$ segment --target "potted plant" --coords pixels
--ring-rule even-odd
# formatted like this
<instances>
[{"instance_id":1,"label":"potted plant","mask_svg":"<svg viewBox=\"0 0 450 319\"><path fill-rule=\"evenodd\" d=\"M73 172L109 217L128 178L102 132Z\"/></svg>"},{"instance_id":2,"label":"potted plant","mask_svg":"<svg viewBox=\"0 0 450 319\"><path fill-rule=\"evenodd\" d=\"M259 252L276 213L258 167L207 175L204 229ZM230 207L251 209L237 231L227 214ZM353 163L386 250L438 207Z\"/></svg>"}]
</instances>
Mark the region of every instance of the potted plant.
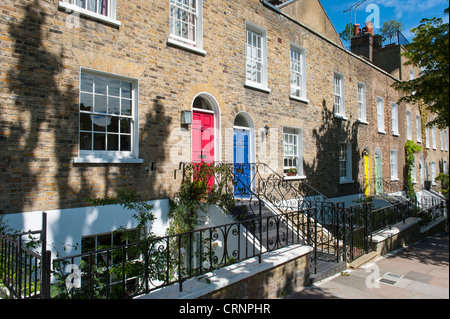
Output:
<instances>
[{"instance_id":1,"label":"potted plant","mask_svg":"<svg viewBox=\"0 0 450 319\"><path fill-rule=\"evenodd\" d=\"M297 174L297 169L295 168L290 168L289 170L288 168L287 175L290 176L296 176Z\"/></svg>"}]
</instances>

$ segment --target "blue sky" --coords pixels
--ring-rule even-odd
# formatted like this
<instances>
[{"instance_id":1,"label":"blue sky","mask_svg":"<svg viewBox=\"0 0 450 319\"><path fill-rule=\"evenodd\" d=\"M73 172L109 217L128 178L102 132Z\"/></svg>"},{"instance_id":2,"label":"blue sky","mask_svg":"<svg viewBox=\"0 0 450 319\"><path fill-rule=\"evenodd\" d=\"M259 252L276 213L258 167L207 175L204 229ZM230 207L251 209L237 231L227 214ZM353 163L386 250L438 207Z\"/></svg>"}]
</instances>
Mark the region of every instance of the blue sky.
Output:
<instances>
[{"instance_id":1,"label":"blue sky","mask_svg":"<svg viewBox=\"0 0 450 319\"><path fill-rule=\"evenodd\" d=\"M405 29L402 32L407 39L411 41L414 35L410 30L418 25L423 18L434 18L432 17L442 18L445 22L449 22L449 16L444 14L444 9L448 7L448 0L367 0L356 9L356 21L363 27L367 17L374 16L377 10L379 10L379 21L381 26L386 21L394 19L402 23ZM360 0L334 1L336 0L320 0L321 3L335 27L338 33L344 30L346 24L350 23L350 13L342 13L356 3L361 2ZM352 11L352 23L354 23L355 15L355 11ZM376 34L380 29L375 29Z\"/></svg>"}]
</instances>

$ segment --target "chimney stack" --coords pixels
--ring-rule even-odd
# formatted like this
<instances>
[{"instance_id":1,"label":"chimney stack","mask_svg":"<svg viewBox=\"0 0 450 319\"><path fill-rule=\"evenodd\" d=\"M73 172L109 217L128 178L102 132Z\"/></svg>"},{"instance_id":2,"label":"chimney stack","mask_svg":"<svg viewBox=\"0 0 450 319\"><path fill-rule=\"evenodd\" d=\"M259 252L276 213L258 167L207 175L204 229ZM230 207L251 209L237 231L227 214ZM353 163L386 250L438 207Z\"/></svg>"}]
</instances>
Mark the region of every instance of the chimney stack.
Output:
<instances>
[{"instance_id":1,"label":"chimney stack","mask_svg":"<svg viewBox=\"0 0 450 319\"><path fill-rule=\"evenodd\" d=\"M368 60L372 62L373 58L373 53L374 33L373 24L371 21L367 21L360 32L360 24L354 24L354 35L351 40L351 52L363 57Z\"/></svg>"}]
</instances>

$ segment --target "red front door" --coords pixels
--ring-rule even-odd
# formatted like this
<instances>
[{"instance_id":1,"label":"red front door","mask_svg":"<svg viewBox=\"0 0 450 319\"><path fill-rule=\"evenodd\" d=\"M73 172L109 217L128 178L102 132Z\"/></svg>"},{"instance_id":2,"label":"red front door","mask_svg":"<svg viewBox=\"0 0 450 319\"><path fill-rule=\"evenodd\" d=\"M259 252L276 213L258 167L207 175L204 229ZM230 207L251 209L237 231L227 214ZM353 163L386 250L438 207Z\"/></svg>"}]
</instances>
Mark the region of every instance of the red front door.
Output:
<instances>
[{"instance_id":1,"label":"red front door","mask_svg":"<svg viewBox=\"0 0 450 319\"><path fill-rule=\"evenodd\" d=\"M193 156L192 161L195 163L210 163L214 162L214 115L209 113L193 112L192 133L193 136L192 147L193 150L192 155Z\"/></svg>"},{"instance_id":2,"label":"red front door","mask_svg":"<svg viewBox=\"0 0 450 319\"><path fill-rule=\"evenodd\" d=\"M214 184L214 171L211 169L209 164L214 163L214 115L209 113L197 112L193 112L192 133L192 159L193 163L199 163L198 165L194 165L194 180L202 180L207 183L209 190Z\"/></svg>"}]
</instances>

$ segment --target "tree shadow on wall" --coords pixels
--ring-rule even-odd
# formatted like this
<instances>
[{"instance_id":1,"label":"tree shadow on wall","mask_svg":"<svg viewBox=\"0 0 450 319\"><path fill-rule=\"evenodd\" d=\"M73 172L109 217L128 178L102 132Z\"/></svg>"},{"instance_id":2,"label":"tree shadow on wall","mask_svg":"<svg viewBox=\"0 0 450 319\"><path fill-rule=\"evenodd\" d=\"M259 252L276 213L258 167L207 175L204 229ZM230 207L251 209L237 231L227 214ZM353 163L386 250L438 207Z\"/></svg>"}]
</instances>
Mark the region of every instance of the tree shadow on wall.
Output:
<instances>
[{"instance_id":1,"label":"tree shadow on wall","mask_svg":"<svg viewBox=\"0 0 450 319\"><path fill-rule=\"evenodd\" d=\"M63 76L65 59L70 59L70 55L64 51L63 28L48 28L46 21L50 15L38 0L34 0L23 7L24 17L19 20L14 16L7 22L9 35L12 40L11 55L8 59L9 68L7 72L7 91L10 97L1 107L0 120L2 131L0 138L0 171L2 178L0 185L0 212L13 213L34 210L44 210L88 206L86 198L116 193L117 188L134 188L142 199L164 198L165 194L164 182L155 183L156 175L151 169L159 170L159 164L164 162L165 158L164 146L169 134L168 129L171 119L165 115L164 106L156 102L141 126L147 134L140 141L142 153L149 158L150 163L138 164L74 164L73 159L78 156L78 134L79 121L78 90L73 84L68 71ZM61 214L61 222L66 218L65 214ZM53 231L71 231L66 229ZM145 169L150 166L150 172Z\"/></svg>"},{"instance_id":2,"label":"tree shadow on wall","mask_svg":"<svg viewBox=\"0 0 450 319\"><path fill-rule=\"evenodd\" d=\"M48 15L38 1L36 0L25 7L25 17L17 22L15 17L11 17L8 28L9 34L14 43L7 75L11 103L5 106L6 110L1 112L1 120L10 132L0 140L2 152L1 159L5 166L1 173L5 175L5 182L1 185L3 195L2 204L6 212L21 212L33 206L33 202L59 197L58 192L68 192L68 187L56 188L53 181L57 180L65 184L65 171L69 165L74 146L77 142L76 134L73 138L73 133L77 128L77 115L74 103L76 96L71 83L67 84L64 91L62 83L58 83L57 75L62 71L64 51L62 44L51 52L45 48L43 42L51 31L42 29ZM74 107L63 107L69 105Z\"/></svg>"},{"instance_id":3,"label":"tree shadow on wall","mask_svg":"<svg viewBox=\"0 0 450 319\"><path fill-rule=\"evenodd\" d=\"M317 153L312 162L308 163L304 163L304 171L307 178L306 183L307 183L329 198L354 194L360 192L360 187L358 179L361 156L358 145L358 122L352 124L350 120L346 120L336 117L333 111L328 108L325 98L322 103L322 118L320 127L313 130L312 135L316 145ZM354 182L350 183L340 183L339 168L340 161L339 152L339 143L351 143L351 175Z\"/></svg>"}]
</instances>

